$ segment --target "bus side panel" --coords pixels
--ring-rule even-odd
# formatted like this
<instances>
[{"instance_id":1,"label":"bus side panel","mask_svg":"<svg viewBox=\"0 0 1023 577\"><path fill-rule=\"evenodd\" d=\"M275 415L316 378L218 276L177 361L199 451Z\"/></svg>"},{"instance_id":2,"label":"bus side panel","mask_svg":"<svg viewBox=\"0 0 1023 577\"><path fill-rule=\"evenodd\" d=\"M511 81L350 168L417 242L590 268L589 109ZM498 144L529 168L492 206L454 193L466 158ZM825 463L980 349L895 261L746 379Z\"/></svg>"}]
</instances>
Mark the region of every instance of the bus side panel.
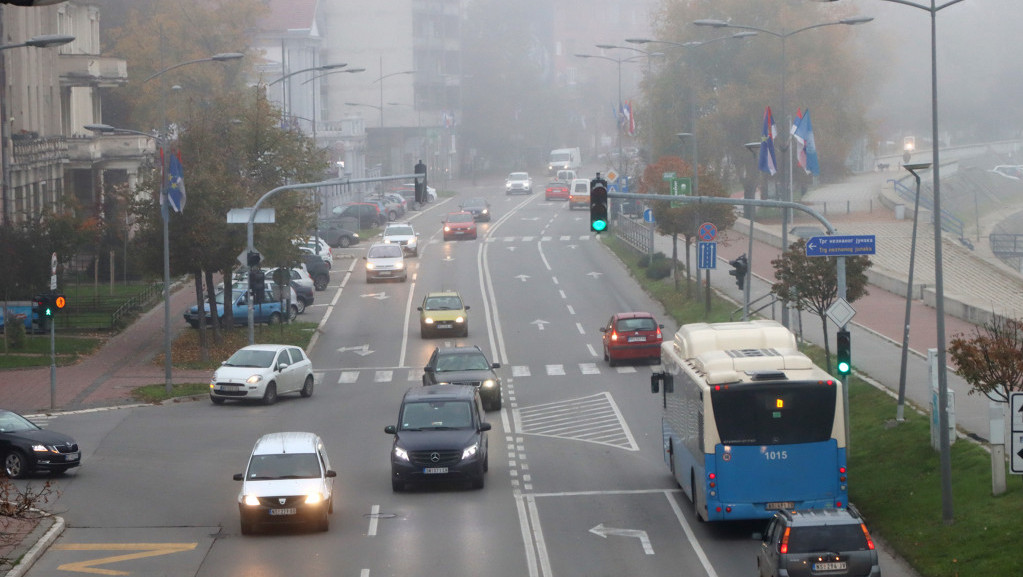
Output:
<instances>
[{"instance_id":1,"label":"bus side panel","mask_svg":"<svg viewBox=\"0 0 1023 577\"><path fill-rule=\"evenodd\" d=\"M800 509L844 506L848 504L847 484L841 481L840 469L846 466L845 449L838 449L835 439L824 442L770 446L718 446L713 464L716 486L712 491L708 508L711 519L751 519L770 518L779 507Z\"/></svg>"}]
</instances>

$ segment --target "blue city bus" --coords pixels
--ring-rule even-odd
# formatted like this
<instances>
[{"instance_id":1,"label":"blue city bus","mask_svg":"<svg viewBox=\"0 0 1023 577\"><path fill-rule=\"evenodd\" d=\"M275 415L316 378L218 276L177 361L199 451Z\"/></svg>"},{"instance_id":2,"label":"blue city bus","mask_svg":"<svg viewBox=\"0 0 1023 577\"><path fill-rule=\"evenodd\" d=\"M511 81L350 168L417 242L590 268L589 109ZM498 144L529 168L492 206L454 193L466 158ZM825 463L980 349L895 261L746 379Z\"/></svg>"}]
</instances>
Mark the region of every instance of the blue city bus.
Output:
<instances>
[{"instance_id":1,"label":"blue city bus","mask_svg":"<svg viewBox=\"0 0 1023 577\"><path fill-rule=\"evenodd\" d=\"M706 521L770 518L778 509L843 508L848 505L845 414L842 382L826 373L798 350L794 334L774 320L725 323L695 323L682 326L672 341L662 343L662 372L654 373L650 381L653 393L663 392L662 428L664 459L676 481L692 502L697 516Z\"/></svg>"}]
</instances>

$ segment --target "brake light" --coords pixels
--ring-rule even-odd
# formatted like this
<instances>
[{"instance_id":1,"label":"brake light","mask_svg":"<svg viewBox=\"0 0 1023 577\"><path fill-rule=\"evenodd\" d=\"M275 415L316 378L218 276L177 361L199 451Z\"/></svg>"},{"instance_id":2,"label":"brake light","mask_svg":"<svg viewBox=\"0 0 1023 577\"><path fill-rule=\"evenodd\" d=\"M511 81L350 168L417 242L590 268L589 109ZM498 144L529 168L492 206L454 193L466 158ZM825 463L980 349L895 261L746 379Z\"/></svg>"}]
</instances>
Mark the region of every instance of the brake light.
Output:
<instances>
[{"instance_id":1,"label":"brake light","mask_svg":"<svg viewBox=\"0 0 1023 577\"><path fill-rule=\"evenodd\" d=\"M862 522L860 525L866 539L868 548L871 550L875 549L874 543L867 529Z\"/></svg>"},{"instance_id":2,"label":"brake light","mask_svg":"<svg viewBox=\"0 0 1023 577\"><path fill-rule=\"evenodd\" d=\"M618 340L618 336L616 331L612 331L610 338L612 341L616 341Z\"/></svg>"},{"instance_id":3,"label":"brake light","mask_svg":"<svg viewBox=\"0 0 1023 577\"><path fill-rule=\"evenodd\" d=\"M779 553L783 554L787 554L788 550L788 542L790 534L791 527L786 527L783 535L781 540L779 544Z\"/></svg>"},{"instance_id":4,"label":"brake light","mask_svg":"<svg viewBox=\"0 0 1023 577\"><path fill-rule=\"evenodd\" d=\"M658 327L656 330L656 337L659 339L663 338L662 337L662 333L659 326Z\"/></svg>"}]
</instances>

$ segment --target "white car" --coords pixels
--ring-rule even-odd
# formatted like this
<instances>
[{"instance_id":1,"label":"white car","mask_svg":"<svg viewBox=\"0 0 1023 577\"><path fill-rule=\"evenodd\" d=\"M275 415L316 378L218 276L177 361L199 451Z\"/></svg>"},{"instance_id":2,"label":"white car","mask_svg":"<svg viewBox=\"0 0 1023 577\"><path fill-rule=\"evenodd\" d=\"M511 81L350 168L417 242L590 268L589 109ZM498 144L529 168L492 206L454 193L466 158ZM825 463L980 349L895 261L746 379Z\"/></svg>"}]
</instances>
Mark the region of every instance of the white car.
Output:
<instances>
[{"instance_id":1,"label":"white car","mask_svg":"<svg viewBox=\"0 0 1023 577\"><path fill-rule=\"evenodd\" d=\"M209 387L210 400L215 404L221 404L226 400L257 400L267 405L275 403L280 394L297 392L303 397L310 397L313 393L315 381L310 359L300 347L288 345L261 344L246 346L236 352L215 371Z\"/></svg>"},{"instance_id":2,"label":"white car","mask_svg":"<svg viewBox=\"0 0 1023 577\"><path fill-rule=\"evenodd\" d=\"M380 279L399 279L404 283L407 279L407 271L404 259L404 250L398 244L374 243L369 249L364 257L367 283Z\"/></svg>"},{"instance_id":3,"label":"white car","mask_svg":"<svg viewBox=\"0 0 1023 577\"><path fill-rule=\"evenodd\" d=\"M327 264L328 268L332 268L333 255L331 246L323 239L319 237L312 236L293 240L293 243L299 246L300 251L307 254L318 254L323 260Z\"/></svg>"},{"instance_id":4,"label":"white car","mask_svg":"<svg viewBox=\"0 0 1023 577\"><path fill-rule=\"evenodd\" d=\"M532 194L532 181L527 172L511 172L505 182L506 194L521 193L528 194Z\"/></svg>"},{"instance_id":5,"label":"white car","mask_svg":"<svg viewBox=\"0 0 1023 577\"><path fill-rule=\"evenodd\" d=\"M333 512L333 479L338 475L332 468L322 440L312 432L278 432L263 435L256 441L244 473L234 474L232 479L244 483L237 497L241 534L251 534L262 524L310 524L320 531L329 531L329 517Z\"/></svg>"},{"instance_id":6,"label":"white car","mask_svg":"<svg viewBox=\"0 0 1023 577\"><path fill-rule=\"evenodd\" d=\"M390 244L397 244L402 247L406 254L413 256L418 256L418 235L410 223L392 223L387 226L383 233L383 242Z\"/></svg>"}]
</instances>

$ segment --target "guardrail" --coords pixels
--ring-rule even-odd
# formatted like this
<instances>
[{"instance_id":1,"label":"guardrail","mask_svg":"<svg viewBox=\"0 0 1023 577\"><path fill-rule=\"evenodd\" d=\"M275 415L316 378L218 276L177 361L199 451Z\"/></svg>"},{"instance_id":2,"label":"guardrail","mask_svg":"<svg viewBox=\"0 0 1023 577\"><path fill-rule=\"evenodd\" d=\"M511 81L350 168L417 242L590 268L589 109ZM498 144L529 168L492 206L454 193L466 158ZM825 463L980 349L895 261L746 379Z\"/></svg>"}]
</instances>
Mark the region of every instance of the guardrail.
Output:
<instances>
[{"instance_id":1,"label":"guardrail","mask_svg":"<svg viewBox=\"0 0 1023 577\"><path fill-rule=\"evenodd\" d=\"M955 235L961 242L972 250L973 246L964 236L964 222L942 208L940 217L941 229ZM898 180L889 178L888 182L892 183L899 197L911 203L915 202L917 193ZM933 201L931 197L921 194L919 200L920 206L933 212Z\"/></svg>"},{"instance_id":2,"label":"guardrail","mask_svg":"<svg viewBox=\"0 0 1023 577\"><path fill-rule=\"evenodd\" d=\"M114 330L123 327L126 323L122 322L128 317L135 314L144 309L146 304L157 299L162 295L163 283L153 283L148 286L138 294L128 299L111 313L109 329Z\"/></svg>"},{"instance_id":3,"label":"guardrail","mask_svg":"<svg viewBox=\"0 0 1023 577\"><path fill-rule=\"evenodd\" d=\"M642 253L647 254L653 254L654 250L654 245L655 223L646 223L638 219L629 218L619 214L612 223L611 228L615 236Z\"/></svg>"}]
</instances>

